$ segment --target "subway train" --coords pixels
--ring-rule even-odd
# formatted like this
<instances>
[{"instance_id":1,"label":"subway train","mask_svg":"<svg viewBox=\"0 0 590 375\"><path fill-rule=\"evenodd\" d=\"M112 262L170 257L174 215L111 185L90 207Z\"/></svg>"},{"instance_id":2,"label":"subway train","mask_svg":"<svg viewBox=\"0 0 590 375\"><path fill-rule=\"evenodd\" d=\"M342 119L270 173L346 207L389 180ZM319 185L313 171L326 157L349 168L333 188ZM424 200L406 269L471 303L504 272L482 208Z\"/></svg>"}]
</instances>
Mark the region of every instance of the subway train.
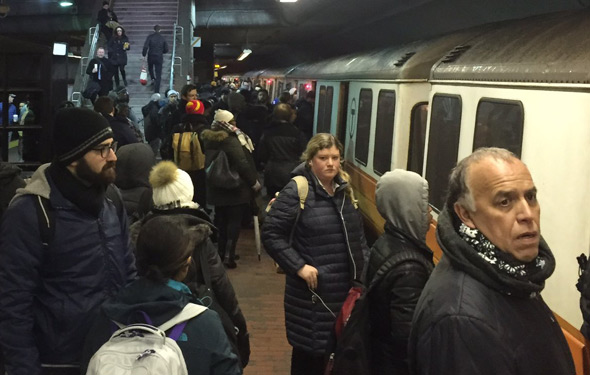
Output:
<instances>
[{"instance_id":1,"label":"subway train","mask_svg":"<svg viewBox=\"0 0 590 375\"><path fill-rule=\"evenodd\" d=\"M369 233L381 234L384 223L375 206L375 184L381 174L396 168L415 171L427 179L430 186L430 202L435 212L442 209L449 172L457 162L479 147L494 146L509 149L526 163L535 181L541 206L541 232L555 255L558 266L543 291L543 297L558 317L575 359L577 374L590 374L590 364L585 341L577 329L582 323L578 292L575 286L578 276L577 256L590 249L590 57L590 11L563 12L485 25L424 41L278 69L249 72L246 77L268 89L273 98L288 87L297 87L301 96L311 86L316 92L314 131L335 133L345 146L345 168L350 174ZM438 260L441 255L432 229L427 239Z\"/></svg>"}]
</instances>

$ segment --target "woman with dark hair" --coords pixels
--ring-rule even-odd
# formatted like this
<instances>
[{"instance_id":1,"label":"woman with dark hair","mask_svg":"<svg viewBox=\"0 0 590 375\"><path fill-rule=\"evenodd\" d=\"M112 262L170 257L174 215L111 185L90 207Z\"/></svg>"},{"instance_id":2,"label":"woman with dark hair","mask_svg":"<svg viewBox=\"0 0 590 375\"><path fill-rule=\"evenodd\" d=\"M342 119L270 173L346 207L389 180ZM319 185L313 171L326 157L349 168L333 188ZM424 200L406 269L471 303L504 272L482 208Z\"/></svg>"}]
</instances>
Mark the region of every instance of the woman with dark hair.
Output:
<instances>
[{"instance_id":1,"label":"woman with dark hair","mask_svg":"<svg viewBox=\"0 0 590 375\"><path fill-rule=\"evenodd\" d=\"M309 142L302 156L303 163L293 170L292 175L301 175L306 178L309 191L302 210L296 181L291 180L279 194L265 220L262 230L262 239L265 249L286 273L286 281L284 305L288 341L293 346L291 374L319 375L323 373L326 347L336 316L340 310L354 279L360 279L368 254L361 218L349 182L349 175L341 169L342 145L332 134L322 133L315 135Z\"/></svg>"},{"instance_id":2,"label":"woman with dark hair","mask_svg":"<svg viewBox=\"0 0 590 375\"><path fill-rule=\"evenodd\" d=\"M120 291L118 295L106 301L101 307L100 312L87 337L82 363L82 373L84 373L92 356L109 338L113 332L112 321L124 324L146 323L146 314L154 326L160 326L181 312L188 303L199 303L182 281L186 276L192 261L191 256L196 245L206 240L208 232L196 230L193 226L189 226L185 218L176 216L156 216L142 225L137 242L137 265L139 278ZM238 358L232 351L218 315L213 311L208 309L199 315L189 320L177 343L183 354L189 375L206 374L241 374Z\"/></svg>"},{"instance_id":3,"label":"woman with dark hair","mask_svg":"<svg viewBox=\"0 0 590 375\"><path fill-rule=\"evenodd\" d=\"M108 57L114 67L115 86L118 88L120 83L119 72L120 70L124 86L127 86L125 67L127 63L127 52L130 48L129 40L125 33L124 27L118 25L115 29L114 34L107 43L108 51Z\"/></svg>"}]
</instances>

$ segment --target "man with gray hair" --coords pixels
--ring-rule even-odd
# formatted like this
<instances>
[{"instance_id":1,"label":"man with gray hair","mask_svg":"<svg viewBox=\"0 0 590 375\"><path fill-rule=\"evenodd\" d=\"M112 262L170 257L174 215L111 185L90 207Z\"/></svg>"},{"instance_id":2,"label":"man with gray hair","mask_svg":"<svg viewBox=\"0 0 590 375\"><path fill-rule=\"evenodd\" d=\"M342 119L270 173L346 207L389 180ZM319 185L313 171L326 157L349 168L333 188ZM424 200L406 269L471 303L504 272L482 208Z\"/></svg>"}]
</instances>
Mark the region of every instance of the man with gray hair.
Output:
<instances>
[{"instance_id":1,"label":"man with gray hair","mask_svg":"<svg viewBox=\"0 0 590 375\"><path fill-rule=\"evenodd\" d=\"M575 370L570 351L562 332L553 314L540 296L545 281L555 270L555 258L540 234L540 206L537 200L537 190L527 166L508 150L496 148L481 148L460 162L450 174L447 202L438 218L437 239L444 254L425 286L415 311L409 346L410 369L412 374L470 374L537 375L574 374Z\"/></svg>"}]
</instances>

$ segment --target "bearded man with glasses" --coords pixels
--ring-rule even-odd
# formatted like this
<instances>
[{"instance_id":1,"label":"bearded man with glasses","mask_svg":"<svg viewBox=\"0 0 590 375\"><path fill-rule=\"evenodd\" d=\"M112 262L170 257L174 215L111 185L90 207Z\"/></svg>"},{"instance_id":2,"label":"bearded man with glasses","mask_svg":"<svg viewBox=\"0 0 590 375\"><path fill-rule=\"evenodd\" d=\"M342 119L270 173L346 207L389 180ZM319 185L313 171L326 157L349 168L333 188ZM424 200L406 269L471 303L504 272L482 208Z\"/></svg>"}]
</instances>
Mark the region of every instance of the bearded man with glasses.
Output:
<instances>
[{"instance_id":1,"label":"bearded man with glasses","mask_svg":"<svg viewBox=\"0 0 590 375\"><path fill-rule=\"evenodd\" d=\"M117 143L113 139L113 133L107 120L99 113L83 108L66 108L57 113L52 143L56 156L52 163L43 165L35 172L27 186L19 190L4 215L0 231L0 341L6 361L6 371L11 374L78 374L81 351L91 320L102 302L113 296L136 276L135 261L129 238L127 216L121 203L118 191L113 190L115 199L108 198L106 191L114 188ZM48 239L42 225L48 226L52 234Z\"/></svg>"}]
</instances>

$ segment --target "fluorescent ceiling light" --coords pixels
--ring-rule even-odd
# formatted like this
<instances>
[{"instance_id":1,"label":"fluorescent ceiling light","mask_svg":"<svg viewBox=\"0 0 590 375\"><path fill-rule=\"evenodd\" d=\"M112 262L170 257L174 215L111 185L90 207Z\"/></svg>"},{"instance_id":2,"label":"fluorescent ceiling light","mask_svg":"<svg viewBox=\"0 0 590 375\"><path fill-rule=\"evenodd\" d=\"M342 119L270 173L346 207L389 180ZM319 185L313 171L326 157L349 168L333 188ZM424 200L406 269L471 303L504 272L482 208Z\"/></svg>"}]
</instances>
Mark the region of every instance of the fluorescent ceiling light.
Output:
<instances>
[{"instance_id":1,"label":"fluorescent ceiling light","mask_svg":"<svg viewBox=\"0 0 590 375\"><path fill-rule=\"evenodd\" d=\"M298 1L296 0L279 0L279 2L284 3L293 3Z\"/></svg>"},{"instance_id":2,"label":"fluorescent ceiling light","mask_svg":"<svg viewBox=\"0 0 590 375\"><path fill-rule=\"evenodd\" d=\"M73 1L60 1L59 4L62 7L69 7L74 5Z\"/></svg>"},{"instance_id":3,"label":"fluorescent ceiling light","mask_svg":"<svg viewBox=\"0 0 590 375\"><path fill-rule=\"evenodd\" d=\"M248 49L244 49L237 59L238 61L242 61L243 60L247 57L252 53L252 50Z\"/></svg>"},{"instance_id":4,"label":"fluorescent ceiling light","mask_svg":"<svg viewBox=\"0 0 590 375\"><path fill-rule=\"evenodd\" d=\"M65 43L54 43L53 48L53 55L60 56L66 56L67 54L67 44Z\"/></svg>"}]
</instances>

